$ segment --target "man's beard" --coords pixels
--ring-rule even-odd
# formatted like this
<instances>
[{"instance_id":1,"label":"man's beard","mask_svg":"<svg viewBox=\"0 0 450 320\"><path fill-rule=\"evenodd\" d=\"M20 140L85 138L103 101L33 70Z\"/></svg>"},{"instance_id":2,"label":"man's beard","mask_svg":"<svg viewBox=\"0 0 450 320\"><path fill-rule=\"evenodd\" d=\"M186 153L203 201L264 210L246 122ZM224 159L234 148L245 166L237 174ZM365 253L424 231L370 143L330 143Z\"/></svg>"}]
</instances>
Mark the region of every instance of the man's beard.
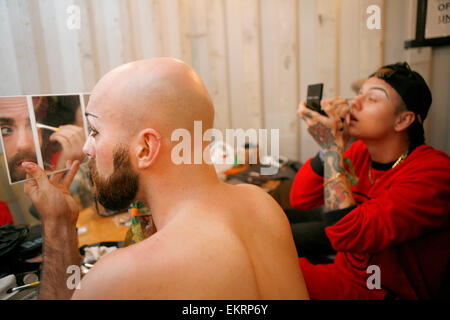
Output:
<instances>
[{"instance_id":1,"label":"man's beard","mask_svg":"<svg viewBox=\"0 0 450 320\"><path fill-rule=\"evenodd\" d=\"M26 174L25 170L21 168L21 162L24 161L32 162L37 163L37 158L35 152L30 150L19 150L12 158L8 160L8 166L12 182L16 182L18 181L25 180L26 178Z\"/></svg>"},{"instance_id":2,"label":"man's beard","mask_svg":"<svg viewBox=\"0 0 450 320\"><path fill-rule=\"evenodd\" d=\"M113 156L114 171L107 179L100 177L100 176L95 163L95 159L90 159L88 163L95 186L97 199L102 206L110 210L118 210L127 209L132 202L136 197L138 191L139 179L139 175L132 168L128 153L125 147L122 146L115 149Z\"/></svg>"}]
</instances>

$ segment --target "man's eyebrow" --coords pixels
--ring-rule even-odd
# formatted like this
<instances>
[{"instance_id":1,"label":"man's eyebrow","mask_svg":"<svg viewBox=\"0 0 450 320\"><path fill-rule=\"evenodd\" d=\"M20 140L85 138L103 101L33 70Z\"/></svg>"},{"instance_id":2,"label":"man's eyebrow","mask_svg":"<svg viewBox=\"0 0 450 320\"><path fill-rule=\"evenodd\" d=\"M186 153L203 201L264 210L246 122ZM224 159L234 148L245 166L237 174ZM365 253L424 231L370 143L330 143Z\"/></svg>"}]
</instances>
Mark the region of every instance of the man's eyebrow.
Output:
<instances>
[{"instance_id":1,"label":"man's eyebrow","mask_svg":"<svg viewBox=\"0 0 450 320\"><path fill-rule=\"evenodd\" d=\"M0 123L5 124L14 124L14 122L15 122L13 118L0 117Z\"/></svg>"},{"instance_id":2,"label":"man's eyebrow","mask_svg":"<svg viewBox=\"0 0 450 320\"><path fill-rule=\"evenodd\" d=\"M386 97L390 100L389 94L388 93L386 89L382 87L370 87L369 90L371 89L375 90L379 90L385 93Z\"/></svg>"},{"instance_id":3,"label":"man's eyebrow","mask_svg":"<svg viewBox=\"0 0 450 320\"><path fill-rule=\"evenodd\" d=\"M90 116L96 118L100 118L96 115L92 114L88 112L85 112L85 116L87 117Z\"/></svg>"}]
</instances>

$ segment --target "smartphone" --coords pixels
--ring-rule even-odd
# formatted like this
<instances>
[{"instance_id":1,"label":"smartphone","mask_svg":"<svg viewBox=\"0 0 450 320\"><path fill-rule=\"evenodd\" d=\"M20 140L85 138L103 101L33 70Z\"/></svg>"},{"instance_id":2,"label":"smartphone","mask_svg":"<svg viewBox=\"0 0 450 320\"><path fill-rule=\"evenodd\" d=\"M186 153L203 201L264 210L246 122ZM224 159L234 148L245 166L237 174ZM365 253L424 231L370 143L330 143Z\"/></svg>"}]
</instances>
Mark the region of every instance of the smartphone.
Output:
<instances>
[{"instance_id":1,"label":"smartphone","mask_svg":"<svg viewBox=\"0 0 450 320\"><path fill-rule=\"evenodd\" d=\"M323 89L323 83L318 83L320 84L313 84L308 86L306 106L312 110L321 113L322 115L326 115L326 114L321 108L320 103L322 99Z\"/></svg>"}]
</instances>

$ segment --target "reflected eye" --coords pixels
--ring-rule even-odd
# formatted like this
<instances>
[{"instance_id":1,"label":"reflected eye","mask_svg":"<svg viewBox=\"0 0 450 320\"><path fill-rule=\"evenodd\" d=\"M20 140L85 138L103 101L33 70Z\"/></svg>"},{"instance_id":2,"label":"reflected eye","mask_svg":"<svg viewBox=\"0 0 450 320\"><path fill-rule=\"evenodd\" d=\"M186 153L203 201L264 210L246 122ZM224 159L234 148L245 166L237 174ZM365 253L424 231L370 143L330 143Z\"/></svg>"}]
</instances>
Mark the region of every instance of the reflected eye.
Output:
<instances>
[{"instance_id":1,"label":"reflected eye","mask_svg":"<svg viewBox=\"0 0 450 320\"><path fill-rule=\"evenodd\" d=\"M5 137L13 133L13 129L9 127L1 127L1 133L3 137Z\"/></svg>"}]
</instances>

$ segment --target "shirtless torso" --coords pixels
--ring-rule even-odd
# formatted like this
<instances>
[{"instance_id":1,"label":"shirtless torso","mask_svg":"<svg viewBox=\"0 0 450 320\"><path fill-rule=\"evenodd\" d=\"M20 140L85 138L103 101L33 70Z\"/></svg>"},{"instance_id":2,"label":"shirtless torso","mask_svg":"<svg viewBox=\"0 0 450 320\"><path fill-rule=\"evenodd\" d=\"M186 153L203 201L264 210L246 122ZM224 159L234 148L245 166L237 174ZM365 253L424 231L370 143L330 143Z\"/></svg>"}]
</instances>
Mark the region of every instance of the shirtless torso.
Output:
<instances>
[{"instance_id":1,"label":"shirtless torso","mask_svg":"<svg viewBox=\"0 0 450 320\"><path fill-rule=\"evenodd\" d=\"M187 201L185 207L170 223L146 240L127 248L117 250L101 259L82 281L80 290L75 290L73 298L78 299L244 299L307 299L308 296L297 261L295 248L288 222L282 210L272 198L257 187L247 185L231 186L220 183L215 192L211 191L207 201Z\"/></svg>"},{"instance_id":2,"label":"shirtless torso","mask_svg":"<svg viewBox=\"0 0 450 320\"><path fill-rule=\"evenodd\" d=\"M284 213L272 197L257 187L247 185L231 186L220 181L214 167L208 159L208 141L196 142L196 122L201 120L203 132L212 128L215 119L213 104L204 84L192 68L180 61L168 58L158 58L134 62L118 67L102 77L91 93L85 115L90 127L90 134L83 148L84 153L90 157L89 164L99 202L106 208L119 210L128 207L134 200L142 201L152 212L153 221L158 231L146 240L109 254L98 261L81 282L81 289L73 290L67 287L67 268L79 263L76 228L78 207L68 191L79 164L76 160L65 176L57 174L48 179L42 169L32 163L23 166L34 181L25 183L25 190L38 210L44 226L44 259L40 295L44 299L203 299L304 299L309 297L299 266L290 226ZM182 150L182 158L194 161L175 161L180 152L176 138L180 130L194 137L191 147ZM197 161L195 154L203 155L204 161ZM201 131L199 137L205 137Z\"/></svg>"}]
</instances>

